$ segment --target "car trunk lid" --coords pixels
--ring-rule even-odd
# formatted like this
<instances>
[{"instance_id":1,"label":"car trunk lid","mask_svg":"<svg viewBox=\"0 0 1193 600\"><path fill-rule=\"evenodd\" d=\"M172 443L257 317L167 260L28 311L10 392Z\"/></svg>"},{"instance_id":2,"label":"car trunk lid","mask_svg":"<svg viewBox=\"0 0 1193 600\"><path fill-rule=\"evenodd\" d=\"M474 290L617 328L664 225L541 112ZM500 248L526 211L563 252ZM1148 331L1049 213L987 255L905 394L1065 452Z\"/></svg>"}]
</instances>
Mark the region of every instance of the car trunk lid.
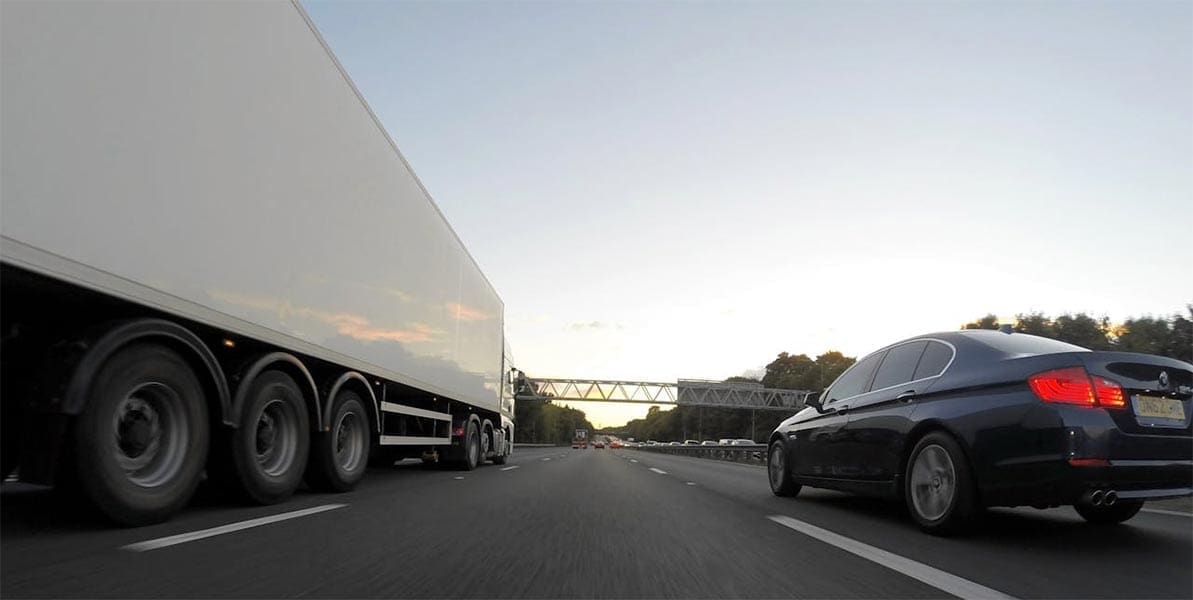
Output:
<instances>
[{"instance_id":1,"label":"car trunk lid","mask_svg":"<svg viewBox=\"0 0 1193 600\"><path fill-rule=\"evenodd\" d=\"M1193 365L1169 358L1143 354L1120 352L1089 352L1080 355L1090 375L1107 379L1121 386L1126 403L1122 409L1108 409L1121 431L1132 434L1193 437Z\"/></svg>"}]
</instances>

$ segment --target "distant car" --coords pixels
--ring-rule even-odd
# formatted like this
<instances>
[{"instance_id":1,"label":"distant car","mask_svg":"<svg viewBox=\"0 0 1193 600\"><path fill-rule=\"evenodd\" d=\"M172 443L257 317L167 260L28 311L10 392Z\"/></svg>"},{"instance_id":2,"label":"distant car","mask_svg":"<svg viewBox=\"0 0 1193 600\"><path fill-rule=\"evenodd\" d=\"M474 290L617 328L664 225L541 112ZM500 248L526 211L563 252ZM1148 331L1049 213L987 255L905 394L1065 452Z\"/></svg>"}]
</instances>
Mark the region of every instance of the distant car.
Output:
<instances>
[{"instance_id":1,"label":"distant car","mask_svg":"<svg viewBox=\"0 0 1193 600\"><path fill-rule=\"evenodd\" d=\"M593 447L596 449L604 449L605 447L605 442L601 441L597 441L593 443Z\"/></svg>"},{"instance_id":2,"label":"distant car","mask_svg":"<svg viewBox=\"0 0 1193 600\"><path fill-rule=\"evenodd\" d=\"M734 439L729 445L736 446L757 445L757 443L752 440L746 439Z\"/></svg>"},{"instance_id":3,"label":"distant car","mask_svg":"<svg viewBox=\"0 0 1193 600\"><path fill-rule=\"evenodd\" d=\"M700 445L700 442L697 440L693 440L689 439L684 441L684 445Z\"/></svg>"},{"instance_id":4,"label":"distant car","mask_svg":"<svg viewBox=\"0 0 1193 600\"><path fill-rule=\"evenodd\" d=\"M718 442L710 440L707 440L700 443L701 446L717 446Z\"/></svg>"},{"instance_id":5,"label":"distant car","mask_svg":"<svg viewBox=\"0 0 1193 600\"><path fill-rule=\"evenodd\" d=\"M654 440L648 440L646 443L647 446L654 446L659 445L659 442L658 442Z\"/></svg>"},{"instance_id":6,"label":"distant car","mask_svg":"<svg viewBox=\"0 0 1193 600\"><path fill-rule=\"evenodd\" d=\"M684 445L680 442L676 441L673 441L668 443L668 445L673 446L679 446Z\"/></svg>"},{"instance_id":7,"label":"distant car","mask_svg":"<svg viewBox=\"0 0 1193 600\"><path fill-rule=\"evenodd\" d=\"M881 349L859 360L819 395L808 398L808 407L780 424L769 438L768 475L774 494L795 497L802 485L842 489L903 498L913 519L926 531L945 534L964 530L984 506L1073 506L1081 516L1092 523L1117 523L1133 518L1146 500L1193 495L1193 363L1145 354L1097 351L1041 337L987 330L972 330L915 337Z\"/></svg>"},{"instance_id":8,"label":"distant car","mask_svg":"<svg viewBox=\"0 0 1193 600\"><path fill-rule=\"evenodd\" d=\"M731 445L733 441L732 439L728 438L723 438L718 441L718 445L725 446Z\"/></svg>"},{"instance_id":9,"label":"distant car","mask_svg":"<svg viewBox=\"0 0 1193 600\"><path fill-rule=\"evenodd\" d=\"M623 442L617 441L613 441L608 445L612 449L618 449L623 448L624 444Z\"/></svg>"}]
</instances>

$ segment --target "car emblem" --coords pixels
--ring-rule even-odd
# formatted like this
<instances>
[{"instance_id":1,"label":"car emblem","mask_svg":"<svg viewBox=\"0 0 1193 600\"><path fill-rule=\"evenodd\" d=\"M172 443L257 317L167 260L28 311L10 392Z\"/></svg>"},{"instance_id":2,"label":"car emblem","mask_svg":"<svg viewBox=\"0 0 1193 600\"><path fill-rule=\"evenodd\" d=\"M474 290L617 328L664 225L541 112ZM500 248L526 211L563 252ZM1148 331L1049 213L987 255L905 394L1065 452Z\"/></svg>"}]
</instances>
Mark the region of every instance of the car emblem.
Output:
<instances>
[{"instance_id":1,"label":"car emblem","mask_svg":"<svg viewBox=\"0 0 1193 600\"><path fill-rule=\"evenodd\" d=\"M1158 379L1160 388L1163 389L1169 387L1169 374L1165 371L1161 371Z\"/></svg>"}]
</instances>

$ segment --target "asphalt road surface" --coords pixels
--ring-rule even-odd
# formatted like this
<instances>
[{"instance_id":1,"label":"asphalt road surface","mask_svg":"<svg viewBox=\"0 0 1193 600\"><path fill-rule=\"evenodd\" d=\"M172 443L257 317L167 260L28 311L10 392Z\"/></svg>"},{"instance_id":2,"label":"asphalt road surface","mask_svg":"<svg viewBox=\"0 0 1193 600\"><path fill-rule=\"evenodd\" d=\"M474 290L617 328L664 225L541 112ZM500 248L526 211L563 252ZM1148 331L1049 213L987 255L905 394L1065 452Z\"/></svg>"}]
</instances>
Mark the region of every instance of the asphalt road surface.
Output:
<instances>
[{"instance_id":1,"label":"asphalt road surface","mask_svg":"<svg viewBox=\"0 0 1193 600\"><path fill-rule=\"evenodd\" d=\"M391 469L371 470L356 492L345 494L300 493L281 506L248 507L207 494L167 524L131 529L114 528L52 492L20 484L5 484L0 492L0 594L4 597L156 597L679 598L929 598L1006 596L1021 598L1186 598L1193 596L1193 518L1179 513L1145 512L1121 527L1089 527L1072 510L992 509L973 536L945 540L920 533L896 504L806 488L796 500L773 497L760 467L630 450L519 449L506 467L486 465L473 472L444 471L405 462Z\"/></svg>"}]
</instances>

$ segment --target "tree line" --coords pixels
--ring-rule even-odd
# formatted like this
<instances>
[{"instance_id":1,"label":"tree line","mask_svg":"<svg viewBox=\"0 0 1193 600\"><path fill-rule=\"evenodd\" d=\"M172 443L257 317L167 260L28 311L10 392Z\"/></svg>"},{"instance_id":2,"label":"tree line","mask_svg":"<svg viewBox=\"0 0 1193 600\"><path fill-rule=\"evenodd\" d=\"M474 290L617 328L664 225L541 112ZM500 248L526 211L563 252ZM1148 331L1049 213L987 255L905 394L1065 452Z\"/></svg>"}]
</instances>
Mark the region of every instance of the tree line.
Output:
<instances>
[{"instance_id":1,"label":"tree line","mask_svg":"<svg viewBox=\"0 0 1193 600\"><path fill-rule=\"evenodd\" d=\"M1130 318L1119 324L1112 324L1106 316L1094 317L1084 313L1068 314L1052 317L1040 313L1019 313L1010 324L1013 331L1048 337L1094 350L1110 350L1145 353L1169 357L1193 363L1193 304L1185 306L1188 316L1179 313L1166 317L1147 316ZM999 329L1002 324L994 314L988 314L964 325L961 329Z\"/></svg>"},{"instance_id":2,"label":"tree line","mask_svg":"<svg viewBox=\"0 0 1193 600\"><path fill-rule=\"evenodd\" d=\"M1146 316L1130 318L1119 324L1112 324L1107 317L1094 317L1084 313L1067 313L1053 317L1038 312L1018 314L1010 325L1013 331L1052 338L1095 350L1113 350L1148 353L1193 362L1193 307L1186 306L1187 315L1178 313L1167 317ZM704 440L730 438L764 439L789 413L778 411L678 406L669 410L651 406L644 418L631 420L625 426L609 428L635 440L682 441L688 439ZM762 379L741 376L729 377L725 382L757 382L768 388L811 390L823 390L857 359L831 350L812 358L805 354L792 355L784 351L768 364ZM582 411L553 405L549 402L531 401L518 403L516 440L546 443L567 443L576 427L594 430ZM1003 325L995 315L988 314L963 325L961 329L998 329Z\"/></svg>"}]
</instances>

